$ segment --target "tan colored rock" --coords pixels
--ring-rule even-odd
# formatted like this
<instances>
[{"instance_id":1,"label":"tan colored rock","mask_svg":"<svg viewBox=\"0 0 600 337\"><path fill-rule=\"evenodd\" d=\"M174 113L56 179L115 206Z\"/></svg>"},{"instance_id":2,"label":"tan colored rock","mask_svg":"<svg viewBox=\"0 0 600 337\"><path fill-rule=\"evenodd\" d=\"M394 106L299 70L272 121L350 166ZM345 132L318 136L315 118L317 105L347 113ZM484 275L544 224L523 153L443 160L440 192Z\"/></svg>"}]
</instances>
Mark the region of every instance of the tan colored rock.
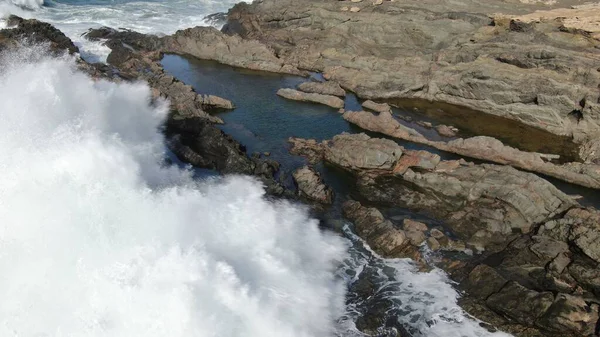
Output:
<instances>
[{"instance_id":1,"label":"tan colored rock","mask_svg":"<svg viewBox=\"0 0 600 337\"><path fill-rule=\"evenodd\" d=\"M391 170L398 159L402 156L403 148L393 141L385 139L372 138L364 134L342 134L336 136L330 141L326 143L324 154L326 161L344 168L355 171L376 169L377 170Z\"/></svg>"},{"instance_id":2,"label":"tan colored rock","mask_svg":"<svg viewBox=\"0 0 600 337\"><path fill-rule=\"evenodd\" d=\"M317 103L322 104L329 106L333 108L339 109L344 107L344 101L339 98L335 96L319 94L315 93L308 93L300 91L293 89L286 88L278 90L277 95L289 99L298 101L309 102Z\"/></svg>"},{"instance_id":3,"label":"tan colored rock","mask_svg":"<svg viewBox=\"0 0 600 337\"><path fill-rule=\"evenodd\" d=\"M333 202L334 193L332 189L325 185L319 173L307 166L297 169L293 174L293 177L298 187L299 196L324 204L332 204Z\"/></svg>"},{"instance_id":4,"label":"tan colored rock","mask_svg":"<svg viewBox=\"0 0 600 337\"><path fill-rule=\"evenodd\" d=\"M310 82L304 82L298 85L298 89L305 92L310 93L315 93L334 96L345 97L346 93L344 89L340 87L338 83L332 81L320 82L314 82L308 81Z\"/></svg>"},{"instance_id":5,"label":"tan colored rock","mask_svg":"<svg viewBox=\"0 0 600 337\"><path fill-rule=\"evenodd\" d=\"M361 104L363 108L371 110L376 112L383 113L390 113L393 111L392 110L389 104L385 103L377 103L373 101L369 100L366 101Z\"/></svg>"},{"instance_id":6,"label":"tan colored rock","mask_svg":"<svg viewBox=\"0 0 600 337\"><path fill-rule=\"evenodd\" d=\"M416 221L409 219L404 219L403 224L403 229L406 231L417 231L424 232L428 230L428 228L426 224Z\"/></svg>"},{"instance_id":7,"label":"tan colored rock","mask_svg":"<svg viewBox=\"0 0 600 337\"><path fill-rule=\"evenodd\" d=\"M441 150L469 157L512 166L529 171L536 172L575 184L600 190L600 165L579 163L571 163L563 165L554 164L545 160L547 158L553 158L555 156L523 151L505 145L500 141L492 137L478 136L464 139L460 138L448 142L432 141L427 139L416 131L403 125L389 113L380 113L376 115L366 111L347 111L343 115L344 119L366 130L382 133L389 136L434 147Z\"/></svg>"},{"instance_id":8,"label":"tan colored rock","mask_svg":"<svg viewBox=\"0 0 600 337\"><path fill-rule=\"evenodd\" d=\"M436 251L440 249L440 244L437 239L431 237L427 239L427 244L432 251Z\"/></svg>"},{"instance_id":9,"label":"tan colored rock","mask_svg":"<svg viewBox=\"0 0 600 337\"><path fill-rule=\"evenodd\" d=\"M513 16L512 19L524 22L546 22L558 20L563 23L564 28L584 31L589 33L596 38L600 38L600 4L596 3L579 5L569 8L558 8L547 10L539 10L529 14L518 16Z\"/></svg>"}]
</instances>

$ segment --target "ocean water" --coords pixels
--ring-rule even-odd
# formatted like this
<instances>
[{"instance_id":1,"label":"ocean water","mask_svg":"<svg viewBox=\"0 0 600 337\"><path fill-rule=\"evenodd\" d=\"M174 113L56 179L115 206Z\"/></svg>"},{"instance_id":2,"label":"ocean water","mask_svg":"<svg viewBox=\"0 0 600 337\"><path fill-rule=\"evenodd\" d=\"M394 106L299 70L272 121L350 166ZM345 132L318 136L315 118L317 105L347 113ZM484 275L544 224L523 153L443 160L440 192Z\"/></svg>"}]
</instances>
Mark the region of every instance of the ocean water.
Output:
<instances>
[{"instance_id":1,"label":"ocean water","mask_svg":"<svg viewBox=\"0 0 600 337\"><path fill-rule=\"evenodd\" d=\"M419 272L409 260L388 260L375 255L346 225L340 234L321 229L304 206L265 198L262 186L251 178L238 176L195 180L192 171L165 164L166 151L159 128L167 113L167 102L150 103L150 92L146 84L118 84L94 81L75 70L73 58L48 59L40 46L33 46L17 53L0 55L0 179L0 276L0 337L120 337L287 336L292 337L361 336L352 325L369 304L345 291L364 274L375 275L376 295L394 302L387 314L401 324L415 337L501 337L509 335L488 332L456 305L459 294L442 271ZM204 15L226 10L234 1L43 1L7 0L0 2L1 15L15 14L52 22L81 45L84 57L101 61L105 51L100 45L88 44L79 36L89 28L106 25L162 35L202 23ZM316 107L316 115L330 114Z\"/></svg>"},{"instance_id":2,"label":"ocean water","mask_svg":"<svg viewBox=\"0 0 600 337\"><path fill-rule=\"evenodd\" d=\"M110 50L101 43L88 41L81 36L90 29L104 26L134 30L139 32L160 35L171 34L181 29L202 25L212 24L204 20L207 15L220 12L225 12L236 3L241 1L233 0L148 0L141 1L133 0L0 0L0 18L13 14L28 18L36 18L53 24L71 38L80 49L82 55L86 60L104 62Z\"/></svg>"}]
</instances>

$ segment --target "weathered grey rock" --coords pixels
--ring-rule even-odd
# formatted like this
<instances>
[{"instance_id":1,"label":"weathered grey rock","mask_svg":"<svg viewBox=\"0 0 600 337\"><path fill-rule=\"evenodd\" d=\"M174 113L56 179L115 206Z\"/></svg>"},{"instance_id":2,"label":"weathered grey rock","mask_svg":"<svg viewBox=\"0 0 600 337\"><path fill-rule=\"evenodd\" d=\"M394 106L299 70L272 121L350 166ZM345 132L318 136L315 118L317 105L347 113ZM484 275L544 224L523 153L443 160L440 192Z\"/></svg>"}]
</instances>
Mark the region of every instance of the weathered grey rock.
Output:
<instances>
[{"instance_id":1,"label":"weathered grey rock","mask_svg":"<svg viewBox=\"0 0 600 337\"><path fill-rule=\"evenodd\" d=\"M297 185L300 196L310 200L325 204L333 204L334 191L324 184L318 172L307 166L297 169L293 174L293 178Z\"/></svg>"},{"instance_id":2,"label":"weathered grey rock","mask_svg":"<svg viewBox=\"0 0 600 337\"><path fill-rule=\"evenodd\" d=\"M390 106L386 103L377 103L370 100L368 100L364 102L363 101L362 106L363 108L371 110L380 113L391 113L392 111Z\"/></svg>"},{"instance_id":3,"label":"weathered grey rock","mask_svg":"<svg viewBox=\"0 0 600 337\"><path fill-rule=\"evenodd\" d=\"M526 23L510 19L514 15L527 14L541 7L534 1L503 3L491 0L477 1L472 0L427 2L407 1L384 2L381 6L359 6L360 12L341 11L337 1L264 0L250 5L238 4L228 13L228 26L223 30L230 34L238 34L248 40L257 39L278 51L278 55L288 63L299 68L325 72L326 77L335 81L366 99L417 98L456 104L517 121L563 135L571 135L580 142L600 131L600 111L598 87L600 75L596 70L599 58L595 48L599 42L588 35L559 28L564 24L557 20ZM509 19L490 19L498 12L504 13ZM550 8L566 5L558 3L543 5Z\"/></svg>"},{"instance_id":4,"label":"weathered grey rock","mask_svg":"<svg viewBox=\"0 0 600 337\"><path fill-rule=\"evenodd\" d=\"M574 263L568 266L568 271L571 276L575 279L582 288L587 289L591 292L595 294L596 297L600 298L600 268L597 268L597 266L592 266L582 263Z\"/></svg>"},{"instance_id":5,"label":"weathered grey rock","mask_svg":"<svg viewBox=\"0 0 600 337\"><path fill-rule=\"evenodd\" d=\"M388 257L410 257L417 261L421 260L420 254L417 247L410 242L406 235L406 232L397 228L388 220L384 217L382 213L375 208L369 208L362 206L358 201L346 201L343 206L343 215L355 223L357 234L365 240L377 252L383 256Z\"/></svg>"},{"instance_id":6,"label":"weathered grey rock","mask_svg":"<svg viewBox=\"0 0 600 337\"><path fill-rule=\"evenodd\" d=\"M413 150L404 150L404 153L400 159L396 163L393 170L394 174L404 174L410 169L414 171L430 171L436 169L439 164L440 164L441 160L440 156L426 151L421 150L417 151Z\"/></svg>"},{"instance_id":7,"label":"weathered grey rock","mask_svg":"<svg viewBox=\"0 0 600 337\"><path fill-rule=\"evenodd\" d=\"M107 37L113 38L107 42L112 49L107 59L108 63L118 69L120 76L130 79L138 79L146 81L153 90L154 97L161 97L169 100L172 108L180 117L198 117L206 119L214 123L224 123L220 118L210 115L206 110L215 109L230 109L234 108L233 102L213 95L200 95L191 86L187 85L166 73L159 63L162 56L159 51L148 51L144 49L136 50L132 46L126 45L124 39L131 39L139 42L132 44L141 48L156 47L156 37L148 36L132 32L115 32L109 31ZM87 34L104 36L102 32L91 31ZM146 42L144 38L149 39L153 42Z\"/></svg>"},{"instance_id":8,"label":"weathered grey rock","mask_svg":"<svg viewBox=\"0 0 600 337\"><path fill-rule=\"evenodd\" d=\"M289 99L298 101L309 102L317 103L322 104L329 106L333 108L340 109L344 107L344 101L339 98L335 96L319 94L315 93L308 93L289 88L285 88L277 91L277 95Z\"/></svg>"},{"instance_id":9,"label":"weathered grey rock","mask_svg":"<svg viewBox=\"0 0 600 337\"><path fill-rule=\"evenodd\" d=\"M304 82L298 85L298 90L308 93L315 93L334 96L345 97L346 93L344 89L340 87L340 85L334 81L316 82L308 81L310 82Z\"/></svg>"},{"instance_id":10,"label":"weathered grey rock","mask_svg":"<svg viewBox=\"0 0 600 337\"><path fill-rule=\"evenodd\" d=\"M347 111L343 113L343 118L351 123L355 124L366 130L379 132L389 136L407 140L416 141L421 140L425 143L426 139L414 129L404 126L395 119L390 111L383 111L376 115L370 112L362 111Z\"/></svg>"},{"instance_id":11,"label":"weathered grey rock","mask_svg":"<svg viewBox=\"0 0 600 337\"><path fill-rule=\"evenodd\" d=\"M327 161L340 167L354 171L374 169L387 170L391 170L398 159L402 156L403 150L398 144L390 140L383 139L371 138L365 134L342 134L334 137L324 148L324 156Z\"/></svg>"},{"instance_id":12,"label":"weathered grey rock","mask_svg":"<svg viewBox=\"0 0 600 337\"><path fill-rule=\"evenodd\" d=\"M439 135L446 137L456 137L457 133L452 127L445 125L437 125L435 128Z\"/></svg>"},{"instance_id":13,"label":"weathered grey rock","mask_svg":"<svg viewBox=\"0 0 600 337\"><path fill-rule=\"evenodd\" d=\"M481 264L477 266L470 272L468 277L461 285L469 294L483 300L485 300L493 294L497 293L506 285L507 281L497 271L485 264Z\"/></svg>"},{"instance_id":14,"label":"weathered grey rock","mask_svg":"<svg viewBox=\"0 0 600 337\"><path fill-rule=\"evenodd\" d=\"M590 164L600 164L600 139L591 139L581 145L579 155L584 162Z\"/></svg>"},{"instance_id":15,"label":"weathered grey rock","mask_svg":"<svg viewBox=\"0 0 600 337\"><path fill-rule=\"evenodd\" d=\"M223 64L249 69L278 73L283 73L297 75L304 75L296 67L286 64L284 60L278 58L273 50L258 41L248 40L244 40L237 36L229 36L212 27L196 27L178 31L174 35L166 37L162 39L162 50L167 52L190 55L200 59L213 60Z\"/></svg>"},{"instance_id":16,"label":"weathered grey rock","mask_svg":"<svg viewBox=\"0 0 600 337\"><path fill-rule=\"evenodd\" d=\"M584 336L592 336L597 332L596 325L599 319L598 310L598 304L590 305L582 298L564 294L559 294L552 305L548 309L544 316L539 319L537 324L549 330L560 331L567 331Z\"/></svg>"},{"instance_id":17,"label":"weathered grey rock","mask_svg":"<svg viewBox=\"0 0 600 337\"><path fill-rule=\"evenodd\" d=\"M23 43L27 42L32 43L44 43L49 44L49 49L55 53L60 54L67 52L71 54L78 52L79 50L69 38L59 30L50 24L33 19L24 19L18 16L10 15L6 20L10 29L4 29L0 30L0 46L7 43Z\"/></svg>"},{"instance_id":18,"label":"weathered grey rock","mask_svg":"<svg viewBox=\"0 0 600 337\"><path fill-rule=\"evenodd\" d=\"M543 316L554 302L554 295L550 292L539 292L528 289L515 282L509 282L501 289L497 293L493 294L487 298L486 303L489 307L498 312L509 317L514 320L528 325L533 326L538 319Z\"/></svg>"},{"instance_id":19,"label":"weathered grey rock","mask_svg":"<svg viewBox=\"0 0 600 337\"><path fill-rule=\"evenodd\" d=\"M290 153L294 155L302 156L308 159L311 164L315 164L323 159L323 155L324 149L323 144L319 143L313 139L306 139L291 137L287 140L291 144Z\"/></svg>"},{"instance_id":20,"label":"weathered grey rock","mask_svg":"<svg viewBox=\"0 0 600 337\"><path fill-rule=\"evenodd\" d=\"M583 253L594 260L595 262L600 263L600 245L598 244L600 241L600 212L593 212L586 210L573 210L570 215L574 217L576 212L579 220L570 227L569 240L575 244Z\"/></svg>"},{"instance_id":21,"label":"weathered grey rock","mask_svg":"<svg viewBox=\"0 0 600 337\"><path fill-rule=\"evenodd\" d=\"M418 210L424 210L446 221L458 237L477 250L500 249L518 233L530 233L534 225L547 221L574 206L575 202L548 182L532 174L518 171L508 166L484 165L447 165L436 156L423 151L407 151L391 140L372 138L364 134L342 134L320 144L313 141L311 151L317 151L325 161L352 172L358 179L357 186L360 193L370 201L387 203ZM436 171L440 164L444 169Z\"/></svg>"},{"instance_id":22,"label":"weathered grey rock","mask_svg":"<svg viewBox=\"0 0 600 337\"><path fill-rule=\"evenodd\" d=\"M430 146L445 151L473 158L489 161L500 164L506 164L525 170L539 173L582 186L600 189L600 165L579 163L571 163L563 165L554 164L545 160L554 156L530 152L525 152L509 146L504 145L501 141L490 137L478 136L465 139L461 138L446 142L428 140L416 131L403 125L389 113L380 113L376 115L366 111L345 111L344 119L366 130L377 132L393 137Z\"/></svg>"}]
</instances>

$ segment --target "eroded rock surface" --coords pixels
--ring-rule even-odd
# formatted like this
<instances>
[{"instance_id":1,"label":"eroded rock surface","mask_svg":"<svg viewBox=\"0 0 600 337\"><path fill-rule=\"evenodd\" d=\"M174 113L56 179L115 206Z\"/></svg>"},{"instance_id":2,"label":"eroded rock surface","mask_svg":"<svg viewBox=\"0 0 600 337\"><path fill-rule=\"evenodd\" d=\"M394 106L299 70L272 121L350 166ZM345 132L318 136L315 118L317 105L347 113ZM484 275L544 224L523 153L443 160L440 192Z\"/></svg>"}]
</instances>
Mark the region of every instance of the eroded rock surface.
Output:
<instances>
[{"instance_id":1,"label":"eroded rock surface","mask_svg":"<svg viewBox=\"0 0 600 337\"><path fill-rule=\"evenodd\" d=\"M309 93L289 88L284 88L277 91L277 95L278 95L287 99L306 102L310 102L317 103L329 106L333 108L340 109L344 107L344 101L341 99L335 96L316 93Z\"/></svg>"},{"instance_id":2,"label":"eroded rock surface","mask_svg":"<svg viewBox=\"0 0 600 337\"><path fill-rule=\"evenodd\" d=\"M308 93L315 93L343 97L347 94L344 89L340 87L338 83L332 81L318 82L314 82L310 81L308 82L304 82L298 85L298 90Z\"/></svg>"},{"instance_id":3,"label":"eroded rock surface","mask_svg":"<svg viewBox=\"0 0 600 337\"><path fill-rule=\"evenodd\" d=\"M334 193L332 189L326 185L324 183L319 173L313 169L307 166L294 170L293 177L296 183L300 196L311 201L315 201L322 204L333 204Z\"/></svg>"},{"instance_id":4,"label":"eroded rock surface","mask_svg":"<svg viewBox=\"0 0 600 337\"><path fill-rule=\"evenodd\" d=\"M456 104L511 119L561 135L572 135L578 142L598 133L600 117L597 86L600 82L600 73L596 70L600 55L597 51L598 41L583 28L571 29L569 23L552 20L541 22L520 17L542 8L569 7L558 3L538 6L535 2L500 3L490 0L481 1L463 0L459 2L439 1L384 1L378 7L366 2L358 3L359 12L341 11L342 3L335 1L266 0L250 4L237 4L228 14L228 23L223 32L239 35L248 41L257 40L274 49L283 62L297 68L324 72L326 77L368 99L419 98ZM579 11L593 11L598 8L587 8Z\"/></svg>"},{"instance_id":5,"label":"eroded rock surface","mask_svg":"<svg viewBox=\"0 0 600 337\"><path fill-rule=\"evenodd\" d=\"M486 164L476 165L462 161L442 161L439 156L423 151L406 150L391 140L372 138L364 134L342 134L322 143L296 141L302 150L291 149L296 153L309 153L315 158L320 158L356 175L358 191L369 201L406 207L415 210L422 210L446 221L458 237L466 242L468 247L477 251L497 251L503 249L509 241L521 234L531 233L536 225L549 220L576 205L575 201L538 176L516 170L510 167Z\"/></svg>"},{"instance_id":6,"label":"eroded rock surface","mask_svg":"<svg viewBox=\"0 0 600 337\"><path fill-rule=\"evenodd\" d=\"M547 175L568 182L590 188L600 189L600 165L594 163L590 160L586 163L579 163L575 162L562 165L552 163L547 160L555 158L555 156L523 151L506 145L494 138L485 136L477 136L465 139L461 138L446 142L429 140L415 130L404 125L389 112L381 112L377 114L366 111L347 111L343 114L344 119L366 130L377 132L393 137L430 146L434 148L472 158L484 160L500 164L507 164L522 169ZM596 155L597 147L595 142L589 142L587 147L582 149L591 159Z\"/></svg>"}]
</instances>

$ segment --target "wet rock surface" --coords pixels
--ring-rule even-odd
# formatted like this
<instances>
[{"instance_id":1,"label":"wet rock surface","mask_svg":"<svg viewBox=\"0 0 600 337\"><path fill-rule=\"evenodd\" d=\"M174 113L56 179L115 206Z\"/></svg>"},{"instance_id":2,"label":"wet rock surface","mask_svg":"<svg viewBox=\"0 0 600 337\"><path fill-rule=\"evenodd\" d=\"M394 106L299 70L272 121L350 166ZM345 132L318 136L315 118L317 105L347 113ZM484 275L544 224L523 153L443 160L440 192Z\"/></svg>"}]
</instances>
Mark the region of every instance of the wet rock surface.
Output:
<instances>
[{"instance_id":1,"label":"wet rock surface","mask_svg":"<svg viewBox=\"0 0 600 337\"><path fill-rule=\"evenodd\" d=\"M600 231L600 215L596 210L582 208L572 199L541 178L506 166L440 160L439 156L423 151L406 150L391 140L372 138L363 134L343 134L322 142L293 140L292 152L309 155L351 172L357 181L360 196L370 203L400 206L426 213L444 221L444 228L430 228L424 223L408 219L398 224L385 217L382 212L359 201L347 201L343 207L344 215L355 224L357 233L378 253L387 257L410 257L424 267L433 262L424 259L419 247L424 244L443 257L438 265L451 273L466 291L463 306L470 312L489 321L497 327L520 336L594 336L598 317L599 285L597 281L600 259L597 241Z\"/></svg>"},{"instance_id":2,"label":"wet rock surface","mask_svg":"<svg viewBox=\"0 0 600 337\"><path fill-rule=\"evenodd\" d=\"M33 19L28 20L12 15L7 18L7 25L9 29L0 30L0 47L6 43L12 44L12 48L17 44L30 43L28 44L43 43L49 45L50 50L58 54L66 52L72 54L80 51L67 36L50 24Z\"/></svg>"},{"instance_id":3,"label":"wet rock surface","mask_svg":"<svg viewBox=\"0 0 600 337\"><path fill-rule=\"evenodd\" d=\"M439 155L424 151L409 150L388 139L373 138L364 134L343 134L323 142L294 138L290 139L292 153L305 156L313 163L323 161L350 173L358 186L359 201L349 200L343 204L343 214L355 223L356 231L378 253L384 256L413 258L423 269L435 265L447 270L465 291L462 307L498 328L520 336L598 336L600 285L600 212L591 208L584 208L541 177L506 166L470 163L463 160L442 160ZM131 33L103 29L89 32L90 38L107 39L112 51L108 65L90 65L80 60L79 66L93 77L121 81L140 79L148 82L153 89L154 98L169 98L173 112L165 124L168 146L178 158L197 167L210 168L225 173L253 174L262 180L270 194L284 196L291 195L275 178L280 168L276 161L248 157L244 147L214 125L220 121L209 114L212 109L230 109L234 104L223 98L199 94L163 71L157 61L166 43L181 48L179 52L221 58L215 51L237 45L241 54L246 41L236 36L224 43L220 32L200 30L179 34L179 41L140 36ZM51 26L36 21L10 18L17 29L0 31L0 47L15 48L33 35L57 53L73 52L73 45ZM391 304L377 297L370 297L374 290L367 279L352 285L358 295L373 301L368 312L355 323L362 330L375 335L383 325L404 334L401 328L389 323L387 309ZM243 63L244 67L293 73L298 69L283 62L294 55L286 44L272 50L257 42L260 55L251 63ZM294 172L299 192L304 197L325 203L333 199L333 193L315 171L307 167ZM380 128L394 137L421 140L423 136L395 123L391 112L372 105L380 111L377 119L368 119L365 128ZM409 219L393 222L374 206L395 205L443 220L443 226ZM486 138L469 138L439 144L467 152L476 152L485 147L496 156L510 150ZM570 163L568 169L595 180L598 173L594 168L597 147L591 141L585 149L585 163ZM285 29L299 24L313 26L315 14L308 10L308 16L292 17L274 22L269 29ZM540 34L538 24L513 23L505 27L510 33L500 31L498 39L509 39L504 34ZM433 6L433 21L449 19L467 23L466 30L485 21L480 15L452 14L440 19ZM376 10L366 6L353 15L385 13L394 5L384 1ZM203 50L202 43L190 46L196 35L214 37L213 49ZM242 25L247 18L238 17L239 27L227 28L252 37L255 28ZM536 68L542 67L542 60L554 60L547 54L532 54ZM369 92L369 81L359 90L342 78L342 86L356 91ZM439 259L430 260L422 254L423 245L428 246ZM549 99L553 110L562 99L538 96L538 102ZM584 118L589 118L593 103L583 102ZM545 163L540 154L528 154L530 161ZM526 63L504 62L520 69L530 69ZM343 116L348 120L364 115L348 112ZM581 39L581 49L587 50L588 37ZM585 120L581 130L592 130L590 122ZM334 52L330 50L321 55L325 59ZM583 62L575 51L574 62ZM466 59L458 63L484 62ZM352 69L345 76L358 76ZM573 75L571 67L563 73ZM563 65L559 59L552 67ZM444 60L451 53L439 56Z\"/></svg>"},{"instance_id":4,"label":"wet rock surface","mask_svg":"<svg viewBox=\"0 0 600 337\"><path fill-rule=\"evenodd\" d=\"M322 179L319 173L313 169L307 166L297 169L293 174L293 178L297 185L299 195L306 199L323 204L333 204L334 193L332 189L324 184Z\"/></svg>"}]
</instances>

